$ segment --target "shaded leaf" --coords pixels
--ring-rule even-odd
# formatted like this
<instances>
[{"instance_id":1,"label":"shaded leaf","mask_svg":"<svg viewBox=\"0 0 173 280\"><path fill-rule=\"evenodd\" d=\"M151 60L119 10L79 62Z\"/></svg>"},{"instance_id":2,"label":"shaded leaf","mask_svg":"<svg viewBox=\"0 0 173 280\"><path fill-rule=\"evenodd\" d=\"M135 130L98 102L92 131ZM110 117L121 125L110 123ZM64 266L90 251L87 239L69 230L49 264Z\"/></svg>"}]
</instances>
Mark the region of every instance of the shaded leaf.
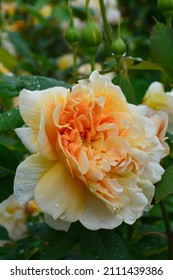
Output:
<instances>
[{"instance_id":1,"label":"shaded leaf","mask_svg":"<svg viewBox=\"0 0 173 280\"><path fill-rule=\"evenodd\" d=\"M128 68L130 70L152 70L163 71L163 70L160 66L155 63L153 63L148 61L144 61L142 62L141 62L137 64L133 65Z\"/></svg>"},{"instance_id":2,"label":"shaded leaf","mask_svg":"<svg viewBox=\"0 0 173 280\"><path fill-rule=\"evenodd\" d=\"M173 164L167 168L166 167L165 172L163 176L162 175L162 180L156 184L155 198L155 202L157 203L159 202L168 196L168 195L173 194Z\"/></svg>"},{"instance_id":3,"label":"shaded leaf","mask_svg":"<svg viewBox=\"0 0 173 280\"><path fill-rule=\"evenodd\" d=\"M29 45L22 36L21 33L17 32L8 32L8 36L10 41L11 41L14 46L16 50L20 55L21 56L28 58L32 60L33 63L34 61L34 57L30 49Z\"/></svg>"},{"instance_id":4,"label":"shaded leaf","mask_svg":"<svg viewBox=\"0 0 173 280\"><path fill-rule=\"evenodd\" d=\"M19 109L20 108L15 108L11 110L4 113L0 115L0 133L9 131L15 129L16 127L20 127L24 122L20 114Z\"/></svg>"},{"instance_id":5,"label":"shaded leaf","mask_svg":"<svg viewBox=\"0 0 173 280\"><path fill-rule=\"evenodd\" d=\"M107 230L91 231L84 228L81 233L80 240L82 255L83 255L85 259L114 259L118 260L125 259L131 259L129 252L120 236L113 230Z\"/></svg>"},{"instance_id":6,"label":"shaded leaf","mask_svg":"<svg viewBox=\"0 0 173 280\"><path fill-rule=\"evenodd\" d=\"M0 240L10 240L8 233L8 232L5 228L0 225Z\"/></svg>"},{"instance_id":7,"label":"shaded leaf","mask_svg":"<svg viewBox=\"0 0 173 280\"><path fill-rule=\"evenodd\" d=\"M12 194L13 194L13 188L14 180L14 176L10 175L11 176L7 176L3 178L1 178L0 183L0 202L1 202L5 200Z\"/></svg>"},{"instance_id":8,"label":"shaded leaf","mask_svg":"<svg viewBox=\"0 0 173 280\"><path fill-rule=\"evenodd\" d=\"M172 79L173 73L173 66L172 68L173 62L173 54L172 50L173 46L173 34L171 30L167 26L162 23L157 22L153 30L151 37L151 51L152 59L160 66L161 66L168 76Z\"/></svg>"},{"instance_id":9,"label":"shaded leaf","mask_svg":"<svg viewBox=\"0 0 173 280\"><path fill-rule=\"evenodd\" d=\"M49 231L47 238L44 241L42 254L42 258L45 259L63 259L65 256L74 245L78 238L79 234L80 224L78 223L73 223L67 232L54 230L50 228Z\"/></svg>"},{"instance_id":10,"label":"shaded leaf","mask_svg":"<svg viewBox=\"0 0 173 280\"><path fill-rule=\"evenodd\" d=\"M0 202L1 202L9 197L13 192L13 183L14 179L15 171L19 163L18 159L14 154L14 153L4 146L2 145L0 145Z\"/></svg>"},{"instance_id":11,"label":"shaded leaf","mask_svg":"<svg viewBox=\"0 0 173 280\"><path fill-rule=\"evenodd\" d=\"M13 152L6 147L2 145L0 145L0 168L2 168L2 167L14 173L19 163L18 159Z\"/></svg>"},{"instance_id":12,"label":"shaded leaf","mask_svg":"<svg viewBox=\"0 0 173 280\"><path fill-rule=\"evenodd\" d=\"M130 82L123 74L118 74L120 75L115 76L112 81L114 84L120 86L120 87L124 94L127 100L127 102L135 104L137 104L135 93L133 88Z\"/></svg>"}]
</instances>

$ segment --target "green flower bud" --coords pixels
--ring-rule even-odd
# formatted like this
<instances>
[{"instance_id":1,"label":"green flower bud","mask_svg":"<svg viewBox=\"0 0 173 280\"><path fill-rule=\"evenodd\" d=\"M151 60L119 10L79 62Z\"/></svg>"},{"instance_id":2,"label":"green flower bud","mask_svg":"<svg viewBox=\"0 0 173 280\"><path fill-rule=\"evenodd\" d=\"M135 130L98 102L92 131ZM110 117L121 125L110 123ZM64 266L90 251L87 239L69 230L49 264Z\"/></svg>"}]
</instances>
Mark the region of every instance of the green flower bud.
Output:
<instances>
[{"instance_id":1,"label":"green flower bud","mask_svg":"<svg viewBox=\"0 0 173 280\"><path fill-rule=\"evenodd\" d=\"M84 28L83 27L82 34L82 40L85 45L86 46L90 48L91 47L98 47L101 42L102 38L101 32L100 31L97 26L93 21L89 20Z\"/></svg>"},{"instance_id":2,"label":"green flower bud","mask_svg":"<svg viewBox=\"0 0 173 280\"><path fill-rule=\"evenodd\" d=\"M66 31L65 34L65 39L68 41L70 45L75 46L77 45L79 41L81 36L79 31L78 30L74 25L73 19L72 21L71 19L69 26Z\"/></svg>"},{"instance_id":3,"label":"green flower bud","mask_svg":"<svg viewBox=\"0 0 173 280\"><path fill-rule=\"evenodd\" d=\"M158 6L160 10L164 11L173 10L173 0L158 0Z\"/></svg>"},{"instance_id":4,"label":"green flower bud","mask_svg":"<svg viewBox=\"0 0 173 280\"><path fill-rule=\"evenodd\" d=\"M123 40L119 37L114 41L113 42L111 46L111 50L114 55L118 58L122 57L126 52L126 45Z\"/></svg>"}]
</instances>

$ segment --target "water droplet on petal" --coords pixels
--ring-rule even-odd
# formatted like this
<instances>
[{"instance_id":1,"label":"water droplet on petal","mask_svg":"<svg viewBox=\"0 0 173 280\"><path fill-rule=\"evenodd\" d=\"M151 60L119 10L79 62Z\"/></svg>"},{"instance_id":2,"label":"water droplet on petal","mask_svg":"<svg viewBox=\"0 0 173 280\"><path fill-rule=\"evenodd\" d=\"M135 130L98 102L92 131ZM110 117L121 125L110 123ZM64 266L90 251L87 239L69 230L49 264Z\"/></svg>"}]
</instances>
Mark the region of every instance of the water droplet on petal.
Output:
<instances>
[{"instance_id":1,"label":"water droplet on petal","mask_svg":"<svg viewBox=\"0 0 173 280\"><path fill-rule=\"evenodd\" d=\"M60 217L60 219L63 219L61 220L65 219L65 213L62 213Z\"/></svg>"},{"instance_id":2,"label":"water droplet on petal","mask_svg":"<svg viewBox=\"0 0 173 280\"><path fill-rule=\"evenodd\" d=\"M58 202L54 205L57 207L59 207L59 203Z\"/></svg>"}]
</instances>

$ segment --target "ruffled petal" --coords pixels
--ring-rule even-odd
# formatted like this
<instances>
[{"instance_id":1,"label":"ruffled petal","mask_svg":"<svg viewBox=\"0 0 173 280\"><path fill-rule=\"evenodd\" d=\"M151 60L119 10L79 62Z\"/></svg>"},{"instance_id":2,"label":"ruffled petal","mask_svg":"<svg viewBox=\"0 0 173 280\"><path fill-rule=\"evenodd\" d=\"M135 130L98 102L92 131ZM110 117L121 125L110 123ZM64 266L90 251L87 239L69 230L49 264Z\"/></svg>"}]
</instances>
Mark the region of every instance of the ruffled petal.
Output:
<instances>
[{"instance_id":1,"label":"ruffled petal","mask_svg":"<svg viewBox=\"0 0 173 280\"><path fill-rule=\"evenodd\" d=\"M23 204L32 199L33 199L34 195L34 190L38 182L45 172L49 170L55 162L47 160L39 154L35 154L30 156L21 163L18 167L16 171L16 175L14 181L14 194L19 203L19 204Z\"/></svg>"},{"instance_id":2,"label":"ruffled petal","mask_svg":"<svg viewBox=\"0 0 173 280\"><path fill-rule=\"evenodd\" d=\"M60 161L58 161L41 179L37 185L34 194L35 199L38 205L42 211L52 216L55 221L58 218L62 219L62 220L70 222L78 220L82 213L84 208L85 199L84 198L84 191L85 189L83 184L79 180L74 178L66 171L64 167Z\"/></svg>"},{"instance_id":3,"label":"ruffled petal","mask_svg":"<svg viewBox=\"0 0 173 280\"><path fill-rule=\"evenodd\" d=\"M145 180L149 180L152 184L154 184L160 181L162 176L164 173L165 172L161 165L156 162L149 162L147 166L146 166L142 175L141 178Z\"/></svg>"},{"instance_id":4,"label":"ruffled petal","mask_svg":"<svg viewBox=\"0 0 173 280\"><path fill-rule=\"evenodd\" d=\"M24 89L21 92L19 98L19 107L21 115L25 122L28 126L34 129L39 129L41 110L42 108L48 110L49 110L49 104L53 103L57 105L59 104L61 105L65 102L66 98L66 97L69 93L69 90L65 88L61 87L55 87L51 88L39 91L38 90L32 91L31 91Z\"/></svg>"},{"instance_id":5,"label":"ruffled petal","mask_svg":"<svg viewBox=\"0 0 173 280\"><path fill-rule=\"evenodd\" d=\"M104 96L105 98L105 102L104 109L105 111L110 113L118 111L118 112L121 111L121 112L128 111L128 108L127 103L125 97L122 92L119 86L114 85L111 81L111 79L107 76L102 76L97 72L99 71L95 71L91 73L90 79L93 84L93 94L95 98L99 98L100 96Z\"/></svg>"}]
</instances>

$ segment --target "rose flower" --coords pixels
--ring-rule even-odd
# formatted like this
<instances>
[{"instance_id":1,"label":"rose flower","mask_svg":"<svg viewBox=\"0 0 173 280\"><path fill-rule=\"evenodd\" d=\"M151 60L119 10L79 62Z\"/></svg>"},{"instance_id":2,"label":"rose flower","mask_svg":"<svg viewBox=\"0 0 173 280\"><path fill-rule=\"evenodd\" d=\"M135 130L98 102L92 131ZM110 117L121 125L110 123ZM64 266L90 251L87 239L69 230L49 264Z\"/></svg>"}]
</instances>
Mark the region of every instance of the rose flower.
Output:
<instances>
[{"instance_id":1,"label":"rose flower","mask_svg":"<svg viewBox=\"0 0 173 280\"><path fill-rule=\"evenodd\" d=\"M145 95L142 101L142 103L147 105L155 110L161 110L167 112L168 114L169 119L167 131L172 134L173 134L173 88L171 91L167 92L165 92L164 88L162 84L162 83L155 81L154 83L153 81L147 90Z\"/></svg>"},{"instance_id":2,"label":"rose flower","mask_svg":"<svg viewBox=\"0 0 173 280\"><path fill-rule=\"evenodd\" d=\"M81 81L70 90L62 87L55 87L39 91L22 90L19 97L19 106L21 115L27 126L15 129L17 134L32 155L27 158L18 166L14 183L14 194L20 204L24 204L29 200L34 198L40 209L44 212L47 223L57 229L67 230L72 222L79 220L86 228L93 230L101 228L111 229L120 225L123 221L128 224L133 224L145 211L150 210L155 188L153 184L160 180L164 171L159 162L169 151L164 138L168 122L167 113L151 111L147 106L136 106L128 103L120 88L112 83L109 77L102 76L95 70L90 77L90 81Z\"/></svg>"}]
</instances>

